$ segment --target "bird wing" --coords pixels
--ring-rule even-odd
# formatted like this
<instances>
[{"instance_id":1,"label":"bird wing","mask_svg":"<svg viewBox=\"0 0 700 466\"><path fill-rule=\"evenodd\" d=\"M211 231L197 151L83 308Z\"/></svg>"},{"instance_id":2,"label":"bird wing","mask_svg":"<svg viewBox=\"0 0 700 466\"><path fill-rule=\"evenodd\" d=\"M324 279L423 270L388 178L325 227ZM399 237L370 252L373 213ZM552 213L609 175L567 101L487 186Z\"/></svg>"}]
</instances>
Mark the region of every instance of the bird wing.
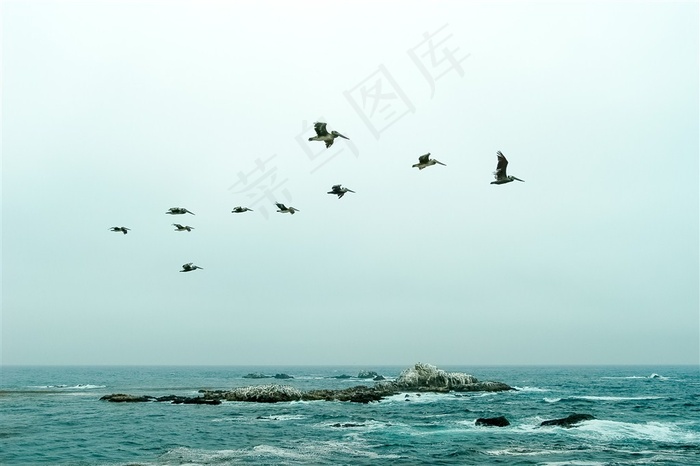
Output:
<instances>
[{"instance_id":1,"label":"bird wing","mask_svg":"<svg viewBox=\"0 0 700 466\"><path fill-rule=\"evenodd\" d=\"M187 263L182 265L183 269L191 269L193 263Z\"/></svg>"},{"instance_id":2,"label":"bird wing","mask_svg":"<svg viewBox=\"0 0 700 466\"><path fill-rule=\"evenodd\" d=\"M174 226L179 229L183 229L184 227L183 225L179 224L171 224Z\"/></svg>"},{"instance_id":3,"label":"bird wing","mask_svg":"<svg viewBox=\"0 0 700 466\"><path fill-rule=\"evenodd\" d=\"M423 164L428 162L429 160L430 152L419 157L419 163Z\"/></svg>"},{"instance_id":4,"label":"bird wing","mask_svg":"<svg viewBox=\"0 0 700 466\"><path fill-rule=\"evenodd\" d=\"M280 203L276 203L276 206L281 210L288 210L286 206L285 205Z\"/></svg>"},{"instance_id":5,"label":"bird wing","mask_svg":"<svg viewBox=\"0 0 700 466\"><path fill-rule=\"evenodd\" d=\"M326 127L327 124L322 122L316 122L314 125L314 129L317 134L317 136L322 137L328 135L328 133Z\"/></svg>"},{"instance_id":6,"label":"bird wing","mask_svg":"<svg viewBox=\"0 0 700 466\"><path fill-rule=\"evenodd\" d=\"M506 177L506 171L508 162L504 155L499 151L497 151L497 155L498 159L496 171L494 174L497 179L501 179Z\"/></svg>"}]
</instances>

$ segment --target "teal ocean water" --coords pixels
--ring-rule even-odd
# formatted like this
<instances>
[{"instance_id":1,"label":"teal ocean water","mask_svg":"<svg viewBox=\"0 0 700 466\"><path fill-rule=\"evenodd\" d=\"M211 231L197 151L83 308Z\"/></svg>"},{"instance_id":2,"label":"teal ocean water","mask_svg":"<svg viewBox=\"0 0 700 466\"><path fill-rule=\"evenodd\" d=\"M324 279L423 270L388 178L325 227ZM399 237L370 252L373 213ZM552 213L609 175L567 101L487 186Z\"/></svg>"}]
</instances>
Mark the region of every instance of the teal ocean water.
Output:
<instances>
[{"instance_id":1,"label":"teal ocean water","mask_svg":"<svg viewBox=\"0 0 700 466\"><path fill-rule=\"evenodd\" d=\"M5 465L186 465L295 464L346 465L380 464L407 465L423 464L586 465L700 464L700 372L697 366L591 367L439 367L444 370L466 372L482 380L497 380L516 387L517 391L491 393L400 394L376 403L363 404L321 401L268 404L225 402L219 405L197 405L158 403L109 403L98 398L113 393L196 396L199 389L222 389L259 384L279 383L300 389L337 388L374 384L372 380L334 378L343 374L356 376L360 370L372 370L391 380L407 367L27 367L3 366L0 381L0 464ZM538 427L542 421L565 417L572 413L586 413L596 417L573 428ZM476 418L504 416L511 422L506 428L475 426ZM253 372L290 374L293 380L247 379L242 376Z\"/></svg>"}]
</instances>

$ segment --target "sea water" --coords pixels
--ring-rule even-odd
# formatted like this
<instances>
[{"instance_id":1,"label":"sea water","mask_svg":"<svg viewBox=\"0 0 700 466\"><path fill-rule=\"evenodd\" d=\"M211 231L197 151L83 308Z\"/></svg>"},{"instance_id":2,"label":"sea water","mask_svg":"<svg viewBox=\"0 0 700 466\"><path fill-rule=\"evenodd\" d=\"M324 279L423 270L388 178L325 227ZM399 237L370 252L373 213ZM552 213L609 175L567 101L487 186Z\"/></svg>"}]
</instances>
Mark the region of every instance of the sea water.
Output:
<instances>
[{"instance_id":1,"label":"sea water","mask_svg":"<svg viewBox=\"0 0 700 466\"><path fill-rule=\"evenodd\" d=\"M492 393L401 393L378 402L366 404L322 401L274 403L223 402L219 405L193 405L151 402L139 403L115 403L99 400L105 394L197 396L200 389L222 389L259 384L279 383L303 390L322 388L336 389L375 384L371 379L335 378L340 375L357 376L360 370L376 371L390 381L408 367L33 367L3 366L0 383L0 464L5 465L160 465L325 464L329 465L502 464L581 465L700 464L700 373L697 366L507 367L439 367L444 370L469 373L481 380L501 381L517 388L513 391ZM591 414L596 418L571 427L539 427L542 421L565 417L573 413ZM511 422L507 427L475 426L476 418L504 416ZM243 378L247 374L258 372L273 375L281 372L294 378L285 380Z\"/></svg>"}]
</instances>

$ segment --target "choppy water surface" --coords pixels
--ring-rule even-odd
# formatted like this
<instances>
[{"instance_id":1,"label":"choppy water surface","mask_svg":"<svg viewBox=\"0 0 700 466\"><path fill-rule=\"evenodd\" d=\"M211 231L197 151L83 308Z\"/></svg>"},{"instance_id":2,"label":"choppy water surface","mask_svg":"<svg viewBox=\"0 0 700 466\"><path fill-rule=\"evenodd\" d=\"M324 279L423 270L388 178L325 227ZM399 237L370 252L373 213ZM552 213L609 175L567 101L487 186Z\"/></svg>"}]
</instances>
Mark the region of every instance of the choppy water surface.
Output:
<instances>
[{"instance_id":1,"label":"choppy water surface","mask_svg":"<svg viewBox=\"0 0 700 466\"><path fill-rule=\"evenodd\" d=\"M264 383L280 383L304 390L319 388L345 388L359 384L372 385L371 380L333 378L342 374L357 375L360 370L373 370L391 380L407 367L3 367L0 382L0 464L107 465L366 464L576 464L581 465L700 464L700 374L697 367L440 367L445 370L471 373L481 380L498 380L517 387L518 391L495 393L399 394L377 403L363 404L319 401L266 404L227 402L217 406L156 403L111 403L98 400L103 394L196 395L199 389L222 389ZM597 418L572 428L538 426L545 420L565 417L572 413L587 413ZM503 428L474 426L477 418L504 415L512 425ZM242 376L253 372L290 374L293 380L247 379Z\"/></svg>"}]
</instances>

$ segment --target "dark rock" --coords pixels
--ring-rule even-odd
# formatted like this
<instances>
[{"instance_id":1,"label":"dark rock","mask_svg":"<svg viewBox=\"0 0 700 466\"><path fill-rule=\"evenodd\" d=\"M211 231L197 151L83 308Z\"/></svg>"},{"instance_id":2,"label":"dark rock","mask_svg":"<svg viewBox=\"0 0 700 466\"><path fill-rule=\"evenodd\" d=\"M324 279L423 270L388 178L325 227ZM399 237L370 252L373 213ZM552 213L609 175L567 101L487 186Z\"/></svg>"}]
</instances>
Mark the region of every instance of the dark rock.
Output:
<instances>
[{"instance_id":1,"label":"dark rock","mask_svg":"<svg viewBox=\"0 0 700 466\"><path fill-rule=\"evenodd\" d=\"M157 397L154 401L161 402L170 402L174 404L179 404L183 403L186 398L186 397L174 395L167 395L165 396Z\"/></svg>"},{"instance_id":2,"label":"dark rock","mask_svg":"<svg viewBox=\"0 0 700 466\"><path fill-rule=\"evenodd\" d=\"M374 371L360 371L357 376L357 378L364 379L374 378L379 376L379 374Z\"/></svg>"},{"instance_id":3,"label":"dark rock","mask_svg":"<svg viewBox=\"0 0 700 466\"><path fill-rule=\"evenodd\" d=\"M113 394L109 395L104 395L99 399L112 402L144 402L153 401L155 397L143 395L143 396L132 395L122 394Z\"/></svg>"},{"instance_id":4,"label":"dark rock","mask_svg":"<svg viewBox=\"0 0 700 466\"><path fill-rule=\"evenodd\" d=\"M342 375L334 376L331 378L340 379L347 379L352 378L352 376L345 374L340 374Z\"/></svg>"},{"instance_id":5,"label":"dark rock","mask_svg":"<svg viewBox=\"0 0 700 466\"><path fill-rule=\"evenodd\" d=\"M381 381L385 380L385 377L381 375L378 375L373 378L374 381Z\"/></svg>"},{"instance_id":6,"label":"dark rock","mask_svg":"<svg viewBox=\"0 0 700 466\"><path fill-rule=\"evenodd\" d=\"M342 423L337 423L330 426L333 427L340 428L340 427L344 428L355 427L361 427L364 425L362 424L348 423L340 424Z\"/></svg>"},{"instance_id":7,"label":"dark rock","mask_svg":"<svg viewBox=\"0 0 700 466\"><path fill-rule=\"evenodd\" d=\"M395 394L396 390L386 387L378 387L357 386L346 389L338 390L311 390L303 393L302 399L306 401L324 400L329 401L347 401L363 403L368 403L372 401L379 401L383 398Z\"/></svg>"},{"instance_id":8,"label":"dark rock","mask_svg":"<svg viewBox=\"0 0 700 466\"><path fill-rule=\"evenodd\" d=\"M510 425L510 423L503 415L498 417L486 418L479 418L475 421L475 425L485 426L489 426L504 427Z\"/></svg>"},{"instance_id":9,"label":"dark rock","mask_svg":"<svg viewBox=\"0 0 700 466\"><path fill-rule=\"evenodd\" d=\"M281 373L279 374L275 374L274 378L277 379L291 379L295 378L285 373Z\"/></svg>"},{"instance_id":10,"label":"dark rock","mask_svg":"<svg viewBox=\"0 0 700 466\"><path fill-rule=\"evenodd\" d=\"M260 373L251 373L244 375L243 378L254 379L260 379L271 378L271 376Z\"/></svg>"},{"instance_id":11,"label":"dark rock","mask_svg":"<svg viewBox=\"0 0 700 466\"><path fill-rule=\"evenodd\" d=\"M589 414L572 414L564 418L556 419L544 421L539 426L559 426L568 428L573 427L577 424L583 421L588 420L592 420L596 418Z\"/></svg>"},{"instance_id":12,"label":"dark rock","mask_svg":"<svg viewBox=\"0 0 700 466\"><path fill-rule=\"evenodd\" d=\"M194 404L215 405L219 405L222 403L221 400L217 399L213 399L202 397L190 397L192 398L187 398L182 402L185 404Z\"/></svg>"}]
</instances>

